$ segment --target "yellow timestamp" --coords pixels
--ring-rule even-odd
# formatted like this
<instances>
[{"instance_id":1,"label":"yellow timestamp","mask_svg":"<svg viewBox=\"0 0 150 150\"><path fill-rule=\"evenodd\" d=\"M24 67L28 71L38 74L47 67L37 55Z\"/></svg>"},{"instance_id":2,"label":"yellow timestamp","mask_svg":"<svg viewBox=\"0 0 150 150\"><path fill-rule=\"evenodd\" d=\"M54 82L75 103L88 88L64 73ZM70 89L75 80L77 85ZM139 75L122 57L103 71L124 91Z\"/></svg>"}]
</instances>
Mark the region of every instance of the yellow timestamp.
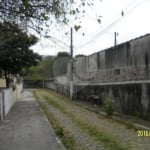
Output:
<instances>
[{"instance_id":1,"label":"yellow timestamp","mask_svg":"<svg viewBox=\"0 0 150 150\"><path fill-rule=\"evenodd\" d=\"M137 136L142 137L150 137L150 131L146 130L137 130Z\"/></svg>"}]
</instances>

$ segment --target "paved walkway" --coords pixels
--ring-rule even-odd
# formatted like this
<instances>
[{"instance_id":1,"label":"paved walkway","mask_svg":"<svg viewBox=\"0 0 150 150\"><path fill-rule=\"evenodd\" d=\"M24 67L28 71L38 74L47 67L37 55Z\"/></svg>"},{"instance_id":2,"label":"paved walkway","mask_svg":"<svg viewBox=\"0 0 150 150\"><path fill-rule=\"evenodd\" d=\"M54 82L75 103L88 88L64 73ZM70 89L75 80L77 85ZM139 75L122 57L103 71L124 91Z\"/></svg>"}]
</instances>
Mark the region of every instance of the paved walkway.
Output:
<instances>
[{"instance_id":1,"label":"paved walkway","mask_svg":"<svg viewBox=\"0 0 150 150\"><path fill-rule=\"evenodd\" d=\"M16 103L15 105L9 113L4 122L0 122L0 150L65 150L65 148L58 139L55 134L52 128L44 116L41 112L36 101L35 100L30 90L25 90L22 95L22 100Z\"/></svg>"}]
</instances>

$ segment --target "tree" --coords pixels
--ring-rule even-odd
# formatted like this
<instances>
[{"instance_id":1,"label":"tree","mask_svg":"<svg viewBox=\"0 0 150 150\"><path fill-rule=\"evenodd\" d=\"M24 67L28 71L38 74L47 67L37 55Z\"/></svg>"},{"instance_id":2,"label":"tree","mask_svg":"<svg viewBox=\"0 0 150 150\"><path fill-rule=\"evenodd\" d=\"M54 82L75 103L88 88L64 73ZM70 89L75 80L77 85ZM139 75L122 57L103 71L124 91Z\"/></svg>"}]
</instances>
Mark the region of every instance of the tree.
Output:
<instances>
[{"instance_id":1,"label":"tree","mask_svg":"<svg viewBox=\"0 0 150 150\"><path fill-rule=\"evenodd\" d=\"M55 59L58 59L62 57L71 57L69 53L67 52L58 52L58 53Z\"/></svg>"},{"instance_id":2,"label":"tree","mask_svg":"<svg viewBox=\"0 0 150 150\"><path fill-rule=\"evenodd\" d=\"M31 68L23 69L23 75L25 79L37 80L41 80L53 78L53 64L54 58L50 56L48 57L47 57L43 60L40 61L38 65L34 66L29 67Z\"/></svg>"},{"instance_id":3,"label":"tree","mask_svg":"<svg viewBox=\"0 0 150 150\"><path fill-rule=\"evenodd\" d=\"M75 58L84 57L86 56L82 54L79 54L75 56Z\"/></svg>"},{"instance_id":4,"label":"tree","mask_svg":"<svg viewBox=\"0 0 150 150\"><path fill-rule=\"evenodd\" d=\"M90 0L86 2L85 0L59 0L1 0L0 3L0 17L1 21L12 21L19 24L22 24L22 22L27 22L25 24L32 28L36 29L38 32L40 28L40 26L44 21L45 23L48 21L53 21L53 18L57 19L60 22L66 23L70 21L69 20L70 16L74 16L74 19L77 19L77 14L81 13L85 13L85 12L84 8L92 6L94 2L94 0ZM75 29L79 30L77 29L81 26L77 25L79 26L75 26ZM79 17L81 17L81 15L78 16Z\"/></svg>"},{"instance_id":5,"label":"tree","mask_svg":"<svg viewBox=\"0 0 150 150\"><path fill-rule=\"evenodd\" d=\"M56 57L53 64L53 73L54 77L64 75L67 73L68 63L70 62L71 58L70 54L66 52L59 52Z\"/></svg>"},{"instance_id":6,"label":"tree","mask_svg":"<svg viewBox=\"0 0 150 150\"><path fill-rule=\"evenodd\" d=\"M9 75L15 75L19 73L23 67L28 67L32 65L36 65L40 59L40 56L29 49L29 47L37 42L37 38L35 36L31 35L29 36L19 28L17 24L12 24L8 22L3 22L5 23L0 23L0 29L1 27L0 36L0 68L4 73L4 74L6 81L6 85L8 88L9 84Z\"/></svg>"},{"instance_id":7,"label":"tree","mask_svg":"<svg viewBox=\"0 0 150 150\"><path fill-rule=\"evenodd\" d=\"M40 70L41 74L44 79L48 79L53 78L53 64L54 58L52 57L48 57L46 58L40 63L40 67L41 69Z\"/></svg>"},{"instance_id":8,"label":"tree","mask_svg":"<svg viewBox=\"0 0 150 150\"><path fill-rule=\"evenodd\" d=\"M40 80L53 78L58 76L65 75L67 72L67 68L69 61L70 63L71 58L70 54L66 52L60 52L56 55L58 56L52 57L48 57L41 61L39 63L37 66L31 66L31 67L27 69L23 69L23 74L25 79L31 79Z\"/></svg>"}]
</instances>

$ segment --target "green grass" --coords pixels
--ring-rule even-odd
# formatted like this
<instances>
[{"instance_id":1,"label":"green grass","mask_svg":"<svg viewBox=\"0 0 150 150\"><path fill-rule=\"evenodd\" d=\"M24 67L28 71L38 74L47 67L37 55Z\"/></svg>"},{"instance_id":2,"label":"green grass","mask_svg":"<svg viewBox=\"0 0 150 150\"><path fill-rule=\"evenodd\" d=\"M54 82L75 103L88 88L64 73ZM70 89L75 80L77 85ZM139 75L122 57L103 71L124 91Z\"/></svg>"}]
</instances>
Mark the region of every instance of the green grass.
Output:
<instances>
[{"instance_id":1,"label":"green grass","mask_svg":"<svg viewBox=\"0 0 150 150\"><path fill-rule=\"evenodd\" d=\"M37 93L34 91L34 95L39 104L39 105L43 112L46 116L48 120L51 124L56 134L60 139L65 146L68 150L76 150L76 146L77 147L75 143L75 141L64 129L59 123L53 115L54 114L52 114L49 112L47 107L41 102L40 101Z\"/></svg>"},{"instance_id":2,"label":"green grass","mask_svg":"<svg viewBox=\"0 0 150 150\"><path fill-rule=\"evenodd\" d=\"M53 100L51 96L52 95L67 101L69 100L64 98L66 97L61 96L57 96L59 95L53 92L50 92L49 97L46 92L46 96L45 93L41 92L42 96L46 99L48 103L58 109L63 113L71 118L77 126L78 126L88 134L92 137L98 141L102 142L105 147L106 148L112 150L127 150L131 148L127 147L126 147L122 145L121 146L120 140L118 138L107 134L101 130L90 124L85 122L82 120L81 120L72 113L67 111L66 109L59 104L58 105L57 101ZM68 102L71 103L71 101Z\"/></svg>"},{"instance_id":3,"label":"green grass","mask_svg":"<svg viewBox=\"0 0 150 150\"><path fill-rule=\"evenodd\" d=\"M68 103L74 104L80 107L84 108L86 107L84 107L80 105L79 105L73 101L71 100L67 97L63 95L61 95L55 92L56 91L51 91L47 89L43 89L45 90L41 89L40 91L45 92L48 94L50 95L48 96L52 95L65 101ZM134 126L131 122L124 120L115 120L115 121L123 125L126 125L124 126L128 129L132 129L136 131L137 131L138 128ZM105 111L104 107L103 106L101 109L104 113ZM110 115L107 116L108 118L113 120L115 119L113 119L110 117L108 116ZM106 119L106 116L100 116L103 117ZM91 111L91 109L89 109L87 110ZM93 110L92 112L94 112Z\"/></svg>"}]
</instances>

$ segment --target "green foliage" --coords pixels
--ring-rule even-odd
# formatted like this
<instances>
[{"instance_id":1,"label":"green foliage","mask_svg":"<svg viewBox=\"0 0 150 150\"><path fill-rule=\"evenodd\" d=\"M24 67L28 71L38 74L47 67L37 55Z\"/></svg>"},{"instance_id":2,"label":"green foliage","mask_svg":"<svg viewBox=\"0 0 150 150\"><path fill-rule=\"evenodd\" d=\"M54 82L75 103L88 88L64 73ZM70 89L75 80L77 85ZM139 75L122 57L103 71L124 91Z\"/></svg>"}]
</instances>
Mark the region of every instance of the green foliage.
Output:
<instances>
[{"instance_id":1,"label":"green foliage","mask_svg":"<svg viewBox=\"0 0 150 150\"><path fill-rule=\"evenodd\" d=\"M64 135L64 131L62 127L59 127L55 129L56 134L60 136L58 137L63 137Z\"/></svg>"},{"instance_id":2,"label":"green foliage","mask_svg":"<svg viewBox=\"0 0 150 150\"><path fill-rule=\"evenodd\" d=\"M104 109L108 116L109 116L113 115L114 111L114 102L110 99L106 99L104 102Z\"/></svg>"},{"instance_id":3,"label":"green foliage","mask_svg":"<svg viewBox=\"0 0 150 150\"><path fill-rule=\"evenodd\" d=\"M75 31L77 31L82 27L79 25L75 25L74 27Z\"/></svg>"},{"instance_id":4,"label":"green foliage","mask_svg":"<svg viewBox=\"0 0 150 150\"><path fill-rule=\"evenodd\" d=\"M37 0L11 0L7 1L5 0L1 0L0 5L0 17L1 21L6 20L8 20L12 22L16 22L18 24L23 24L23 22L29 22L27 23L28 24L24 23L24 27L26 25L31 28L36 30L37 32L41 32L38 30L42 29L41 25L45 22L48 27L49 23L49 22L53 23L53 19L51 18L55 18L59 23L67 23L72 22L73 19L81 19L82 14L85 14L85 10L88 6L89 7L93 6L95 0L91 0L87 1L83 0Z\"/></svg>"},{"instance_id":5,"label":"green foliage","mask_svg":"<svg viewBox=\"0 0 150 150\"><path fill-rule=\"evenodd\" d=\"M43 97L49 104L57 109L62 113L66 115L70 118L71 118L74 123L81 129L91 137L97 141L101 141L105 148L105 149L116 150L126 150L131 148L127 146L122 144L120 140L116 137L110 134L109 134L102 129L101 129L89 122L87 122L76 114L76 113L69 111L64 106L66 105L61 105L61 103L59 103L59 100L64 102L69 103L69 104L74 106L75 104L76 103L72 103L70 100L63 96L58 94L58 93L53 92L48 90L40 90L36 91L39 95ZM112 100L107 100L110 101Z\"/></svg>"},{"instance_id":6,"label":"green foliage","mask_svg":"<svg viewBox=\"0 0 150 150\"><path fill-rule=\"evenodd\" d=\"M7 86L8 86L8 82L7 84L9 74L13 74L15 75L19 73L23 67L28 67L32 65L36 65L40 59L40 56L29 49L29 47L37 42L37 38L35 36L31 35L29 36L19 28L17 24L13 24L9 22L2 22L4 23L0 23L0 30L1 28L0 35L0 58L1 56L0 63L0 69L3 70L5 77Z\"/></svg>"},{"instance_id":7,"label":"green foliage","mask_svg":"<svg viewBox=\"0 0 150 150\"><path fill-rule=\"evenodd\" d=\"M75 56L75 58L84 57L86 56L82 54L79 54Z\"/></svg>"},{"instance_id":8,"label":"green foliage","mask_svg":"<svg viewBox=\"0 0 150 150\"><path fill-rule=\"evenodd\" d=\"M40 101L40 98L38 94L36 94L38 93L34 91L34 95L38 102L42 110L46 116L53 127L55 131L55 132L61 140L62 142L68 150L76 150L76 146L74 138L71 136L66 132L65 131L63 127L61 126L60 125L58 121L54 116L53 114L49 112L47 107L44 103Z\"/></svg>"},{"instance_id":9,"label":"green foliage","mask_svg":"<svg viewBox=\"0 0 150 150\"><path fill-rule=\"evenodd\" d=\"M31 68L25 69L25 67L22 71L22 73L25 79L29 79L40 80L53 78L53 66L52 68L53 64L53 60L54 61L53 57L50 57L46 58L44 60L40 61L38 65L34 66L29 67Z\"/></svg>"},{"instance_id":10,"label":"green foliage","mask_svg":"<svg viewBox=\"0 0 150 150\"><path fill-rule=\"evenodd\" d=\"M69 54L66 52L59 52L56 57L53 64L53 74L56 78L56 76L60 76L66 74L67 72L68 63L70 62L71 58L70 54Z\"/></svg>"},{"instance_id":11,"label":"green foliage","mask_svg":"<svg viewBox=\"0 0 150 150\"><path fill-rule=\"evenodd\" d=\"M56 57L55 59L59 59L61 57L71 57L69 53L65 52L59 52Z\"/></svg>"},{"instance_id":12,"label":"green foliage","mask_svg":"<svg viewBox=\"0 0 150 150\"><path fill-rule=\"evenodd\" d=\"M100 25L101 21L100 18L99 20L98 18L97 21Z\"/></svg>"}]
</instances>

